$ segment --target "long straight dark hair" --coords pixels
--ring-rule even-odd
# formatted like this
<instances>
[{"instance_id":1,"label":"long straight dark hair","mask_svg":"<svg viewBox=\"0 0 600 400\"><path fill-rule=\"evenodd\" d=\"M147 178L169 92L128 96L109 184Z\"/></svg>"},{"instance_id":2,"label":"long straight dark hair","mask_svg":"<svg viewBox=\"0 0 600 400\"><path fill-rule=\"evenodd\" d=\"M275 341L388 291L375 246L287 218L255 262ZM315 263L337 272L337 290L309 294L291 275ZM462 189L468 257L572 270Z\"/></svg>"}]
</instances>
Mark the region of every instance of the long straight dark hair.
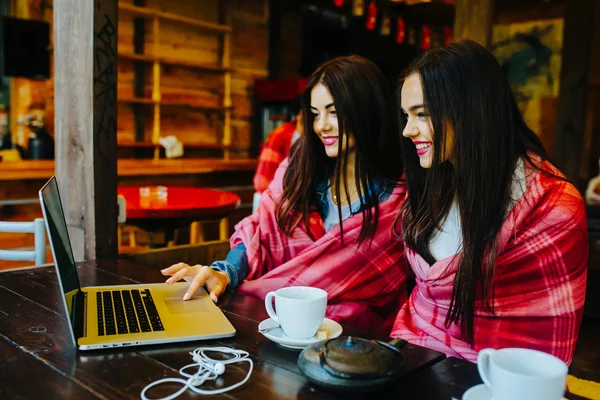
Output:
<instances>
[{"instance_id":1,"label":"long straight dark hair","mask_svg":"<svg viewBox=\"0 0 600 400\"><path fill-rule=\"evenodd\" d=\"M368 189L376 177L398 181L402 174L403 166L399 153L400 145L393 89L379 68L372 62L360 56L348 56L330 60L318 68L311 76L302 96L303 135L291 150L289 164L283 179L283 194L277 206L278 226L289 236L302 220L308 228L311 208L314 204L315 188L318 181L330 178L336 189L335 195L340 198L341 181L346 176L348 165L348 151L342 151L342 147L349 148L349 137L353 136L356 151L355 180L360 200L363 219L359 239L361 244L367 239L372 239L376 230L379 213L377 193ZM338 143L338 157L332 159L327 156L323 144L313 129L314 117L310 107L312 89L319 83L324 85L332 96L337 116L340 139ZM337 212L341 222L341 208L338 204ZM341 223L340 228L343 242L343 231Z\"/></svg>"},{"instance_id":2,"label":"long straight dark hair","mask_svg":"<svg viewBox=\"0 0 600 400\"><path fill-rule=\"evenodd\" d=\"M435 230L440 230L454 199L458 203L462 233L462 248L445 325L460 324L463 337L472 345L475 302L479 292L488 310L493 313L494 290L493 282L497 251L497 236L509 210L513 177L519 159L539 171L538 163L531 160L530 155L536 155L542 160L549 159L538 136L526 125L516 104L509 84L499 63L487 49L473 41L462 41L446 47L433 49L414 61L405 75L418 74L423 88L424 102L430 116L433 129L433 160L431 169L421 168L414 144L408 139L401 140L408 187L408 198L399 214L405 243L432 264L436 261L429 250L429 242ZM443 155L444 144L448 135L453 135L453 154ZM452 162L442 162L450 157Z\"/></svg>"}]
</instances>

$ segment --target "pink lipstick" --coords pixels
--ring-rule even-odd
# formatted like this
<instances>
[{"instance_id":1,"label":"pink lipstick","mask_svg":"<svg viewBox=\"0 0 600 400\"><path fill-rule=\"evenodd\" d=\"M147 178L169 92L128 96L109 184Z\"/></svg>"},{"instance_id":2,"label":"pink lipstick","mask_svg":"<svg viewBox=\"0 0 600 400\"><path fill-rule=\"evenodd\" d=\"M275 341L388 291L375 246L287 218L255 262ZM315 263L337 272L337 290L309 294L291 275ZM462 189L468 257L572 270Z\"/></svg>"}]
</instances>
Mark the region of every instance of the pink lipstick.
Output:
<instances>
[{"instance_id":1,"label":"pink lipstick","mask_svg":"<svg viewBox=\"0 0 600 400\"><path fill-rule=\"evenodd\" d=\"M325 146L331 146L338 142L338 137L336 136L323 136L322 139Z\"/></svg>"},{"instance_id":2,"label":"pink lipstick","mask_svg":"<svg viewBox=\"0 0 600 400\"><path fill-rule=\"evenodd\" d=\"M420 157L424 155L430 150L432 146L432 142L422 141L414 141L413 143L415 144L417 153Z\"/></svg>"}]
</instances>

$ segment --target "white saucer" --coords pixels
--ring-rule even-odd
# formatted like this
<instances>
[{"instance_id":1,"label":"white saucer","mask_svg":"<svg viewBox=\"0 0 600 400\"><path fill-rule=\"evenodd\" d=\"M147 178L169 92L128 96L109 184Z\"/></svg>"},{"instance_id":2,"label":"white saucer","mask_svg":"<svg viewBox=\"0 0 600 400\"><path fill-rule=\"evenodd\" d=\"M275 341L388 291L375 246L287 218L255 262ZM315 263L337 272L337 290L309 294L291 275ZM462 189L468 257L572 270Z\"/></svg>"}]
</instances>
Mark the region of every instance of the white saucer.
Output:
<instances>
[{"instance_id":1,"label":"white saucer","mask_svg":"<svg viewBox=\"0 0 600 400\"><path fill-rule=\"evenodd\" d=\"M493 400L491 390L484 384L479 384L467 390L463 395L462 400ZM567 400L564 397L563 400Z\"/></svg>"},{"instance_id":2,"label":"white saucer","mask_svg":"<svg viewBox=\"0 0 600 400\"><path fill-rule=\"evenodd\" d=\"M484 384L479 384L467 390L463 395L462 400L493 400L491 392L488 387Z\"/></svg>"},{"instance_id":3,"label":"white saucer","mask_svg":"<svg viewBox=\"0 0 600 400\"><path fill-rule=\"evenodd\" d=\"M309 345L320 341L315 334L312 338L304 339L297 339L288 337L280 327L266 332L261 332L265 337L284 347L297 350L303 349ZM341 325L335 321L325 318L322 324L327 326L328 332L328 339L339 337L343 330ZM258 327L259 330L266 329L277 326L277 322L269 318L260 323Z\"/></svg>"}]
</instances>

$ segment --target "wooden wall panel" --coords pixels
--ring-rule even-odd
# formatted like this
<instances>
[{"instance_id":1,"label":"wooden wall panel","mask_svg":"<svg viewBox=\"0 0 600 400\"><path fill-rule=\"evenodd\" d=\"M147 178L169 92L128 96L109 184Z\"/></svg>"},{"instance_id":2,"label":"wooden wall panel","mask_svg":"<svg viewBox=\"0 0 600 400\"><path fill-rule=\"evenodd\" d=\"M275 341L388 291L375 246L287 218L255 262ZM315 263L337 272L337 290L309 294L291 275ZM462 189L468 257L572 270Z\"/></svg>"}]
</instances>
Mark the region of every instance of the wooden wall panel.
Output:
<instances>
[{"instance_id":1,"label":"wooden wall panel","mask_svg":"<svg viewBox=\"0 0 600 400\"><path fill-rule=\"evenodd\" d=\"M278 77L298 77L302 60L302 52L303 48L302 43L302 11L297 9L293 9L283 14L281 24L281 37L280 39L281 45L279 49L279 69L276 73Z\"/></svg>"},{"instance_id":2,"label":"wooden wall panel","mask_svg":"<svg viewBox=\"0 0 600 400\"><path fill-rule=\"evenodd\" d=\"M177 0L173 1L157 0L146 0L146 6L166 12L182 15L204 20L216 22L218 19L219 0ZM129 0L130 3L133 0ZM251 4L254 1L250 1Z\"/></svg>"},{"instance_id":3,"label":"wooden wall panel","mask_svg":"<svg viewBox=\"0 0 600 400\"><path fill-rule=\"evenodd\" d=\"M160 37L157 49L156 54L174 60L202 62L208 64L219 64L219 47L218 35L215 33L206 33L196 28L185 25L179 25L160 21ZM154 54L154 37L149 25L146 30L145 45L145 53L150 54Z\"/></svg>"},{"instance_id":4,"label":"wooden wall panel","mask_svg":"<svg viewBox=\"0 0 600 400\"><path fill-rule=\"evenodd\" d=\"M529 3L520 4L516 7L508 5L501 1L495 1L495 7L494 24L508 24L522 22L560 18L564 17L564 2L560 1L556 2L556 1Z\"/></svg>"},{"instance_id":5,"label":"wooden wall panel","mask_svg":"<svg viewBox=\"0 0 600 400\"><path fill-rule=\"evenodd\" d=\"M581 176L587 176L591 177L600 174L599 164L600 160L600 0L596 0L593 28L592 49L590 60L589 77L590 81L588 103L588 113L584 151Z\"/></svg>"},{"instance_id":6,"label":"wooden wall panel","mask_svg":"<svg viewBox=\"0 0 600 400\"><path fill-rule=\"evenodd\" d=\"M455 5L455 18L453 32L454 40L465 39L471 39L487 47L491 44L492 24L493 20L495 0L456 0Z\"/></svg>"},{"instance_id":7,"label":"wooden wall panel","mask_svg":"<svg viewBox=\"0 0 600 400\"><path fill-rule=\"evenodd\" d=\"M167 92L170 88L177 89L183 89L203 91L218 93L222 92L223 84L223 76L219 74L210 73L196 69L164 65L161 77L161 87ZM146 81L147 86L151 89L152 80L150 76Z\"/></svg>"},{"instance_id":8,"label":"wooden wall panel","mask_svg":"<svg viewBox=\"0 0 600 400\"><path fill-rule=\"evenodd\" d=\"M585 150L584 146L586 133L586 110L589 93L589 71L591 56L593 50L592 44L594 25L594 12L596 5L595 0L575 0L565 4L564 37L559 98L557 113L557 129L554 144L553 156L558 166L566 175L575 180L587 179L589 176L582 176L581 165L582 156Z\"/></svg>"},{"instance_id":9,"label":"wooden wall panel","mask_svg":"<svg viewBox=\"0 0 600 400\"><path fill-rule=\"evenodd\" d=\"M185 142L191 142L212 143L216 144L220 142L220 133L222 130L222 121L214 115L182 109L177 107L168 108L164 107L164 117L161 123L161 129L164 135L176 135L185 145Z\"/></svg>"},{"instance_id":10,"label":"wooden wall panel","mask_svg":"<svg viewBox=\"0 0 600 400\"><path fill-rule=\"evenodd\" d=\"M118 141L123 142L132 142L135 140L134 131L134 122L133 118L131 114L131 106L124 104L118 104L117 121L117 137Z\"/></svg>"},{"instance_id":11,"label":"wooden wall panel","mask_svg":"<svg viewBox=\"0 0 600 400\"><path fill-rule=\"evenodd\" d=\"M187 142L194 143L218 144L222 130L222 121L215 115L208 113L199 112L180 107L172 107L163 107L161 111L161 130L163 136L176 135L184 144ZM120 105L118 116L118 139L122 142L134 142L134 124L131 107L127 105ZM150 142L152 135L152 127L153 122L151 112L146 113L145 128L145 139Z\"/></svg>"},{"instance_id":12,"label":"wooden wall panel","mask_svg":"<svg viewBox=\"0 0 600 400\"><path fill-rule=\"evenodd\" d=\"M134 17L130 14L120 12L119 16L118 27L118 47L120 52L130 53L134 52L133 38L133 34L134 28L133 21ZM151 28L151 25L146 24L146 30L150 26ZM125 3L129 3L132 1L125 1Z\"/></svg>"},{"instance_id":13,"label":"wooden wall panel","mask_svg":"<svg viewBox=\"0 0 600 400\"><path fill-rule=\"evenodd\" d=\"M540 129L538 133L544 147L547 151L551 151L553 149L556 130L556 119L558 103L558 98L548 97L550 98L542 98L540 102L541 114L547 117L540 119Z\"/></svg>"},{"instance_id":14,"label":"wooden wall panel","mask_svg":"<svg viewBox=\"0 0 600 400\"><path fill-rule=\"evenodd\" d=\"M234 69L251 70L266 70L266 66L268 61L268 28L266 24L255 24L246 21L240 18L233 18L233 30L232 66Z\"/></svg>"},{"instance_id":15,"label":"wooden wall panel","mask_svg":"<svg viewBox=\"0 0 600 400\"><path fill-rule=\"evenodd\" d=\"M234 15L236 17L259 24L268 24L269 12L267 1L227 0L227 5L230 10L235 10Z\"/></svg>"},{"instance_id":16,"label":"wooden wall panel","mask_svg":"<svg viewBox=\"0 0 600 400\"><path fill-rule=\"evenodd\" d=\"M239 147L246 148L250 147L251 129L251 123L246 120L239 119L232 121L232 144Z\"/></svg>"}]
</instances>

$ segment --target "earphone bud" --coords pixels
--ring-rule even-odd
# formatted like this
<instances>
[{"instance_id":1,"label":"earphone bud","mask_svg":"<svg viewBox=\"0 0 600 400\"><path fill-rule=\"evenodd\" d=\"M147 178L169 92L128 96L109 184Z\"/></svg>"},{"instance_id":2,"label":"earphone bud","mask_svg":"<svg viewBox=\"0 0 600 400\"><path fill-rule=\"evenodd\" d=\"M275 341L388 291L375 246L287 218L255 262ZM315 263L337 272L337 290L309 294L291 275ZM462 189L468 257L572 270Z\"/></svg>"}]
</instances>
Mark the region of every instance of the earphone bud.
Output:
<instances>
[{"instance_id":1,"label":"earphone bud","mask_svg":"<svg viewBox=\"0 0 600 400\"><path fill-rule=\"evenodd\" d=\"M218 375L222 375L224 373L225 369L225 364L221 362L217 362L213 364L211 363L206 362L200 354L190 353L194 355L193 356L192 359L197 363L203 365L206 369L211 371Z\"/></svg>"},{"instance_id":2,"label":"earphone bud","mask_svg":"<svg viewBox=\"0 0 600 400\"><path fill-rule=\"evenodd\" d=\"M247 382L253 370L253 361L249 357L249 353L245 351L223 347L202 347L190 352L194 364L187 365L179 370L180 374L187 379L175 378L167 378L156 381L145 387L141 393L142 400L151 400L146 396L146 392L151 388L160 384L170 382L182 383L184 386L179 390L171 395L159 400L172 400L185 392L188 388L193 391L199 394L221 394L236 388ZM246 362L250 364L248 373L242 381L229 387L213 390L203 390L198 387L210 380L215 380L225 372L225 365L237 362ZM205 354L207 352L216 352L233 356L230 358L217 360L210 357ZM193 375L184 371L191 367L198 367L198 370Z\"/></svg>"},{"instance_id":3,"label":"earphone bud","mask_svg":"<svg viewBox=\"0 0 600 400\"><path fill-rule=\"evenodd\" d=\"M222 363L217 363L213 365L213 370L217 375L221 375L224 373L225 369L225 365Z\"/></svg>"}]
</instances>

